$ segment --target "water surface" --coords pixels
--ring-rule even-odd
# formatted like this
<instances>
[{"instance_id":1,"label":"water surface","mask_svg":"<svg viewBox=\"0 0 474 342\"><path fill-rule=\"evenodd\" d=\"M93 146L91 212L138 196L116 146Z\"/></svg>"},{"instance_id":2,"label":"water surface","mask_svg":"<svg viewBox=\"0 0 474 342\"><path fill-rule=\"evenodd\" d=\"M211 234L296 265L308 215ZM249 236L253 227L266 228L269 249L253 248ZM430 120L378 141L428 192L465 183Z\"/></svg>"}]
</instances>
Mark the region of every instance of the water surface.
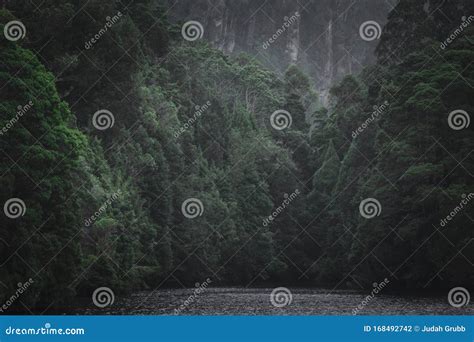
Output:
<instances>
[{"instance_id":1,"label":"water surface","mask_svg":"<svg viewBox=\"0 0 474 342\"><path fill-rule=\"evenodd\" d=\"M208 288L199 294L194 295L195 289L162 289L155 291L146 291L138 292L126 297L116 296L113 304L104 308L98 308L92 305L80 310L79 314L175 315L178 308L179 314L186 315L352 315L354 309L360 305L370 293L364 293L351 291L291 288L292 298L291 303L283 307L275 307L270 300L271 288ZM474 309L471 304L458 309L449 304L446 296L440 297L401 296L378 294L366 304L358 314L363 315L474 315Z\"/></svg>"}]
</instances>

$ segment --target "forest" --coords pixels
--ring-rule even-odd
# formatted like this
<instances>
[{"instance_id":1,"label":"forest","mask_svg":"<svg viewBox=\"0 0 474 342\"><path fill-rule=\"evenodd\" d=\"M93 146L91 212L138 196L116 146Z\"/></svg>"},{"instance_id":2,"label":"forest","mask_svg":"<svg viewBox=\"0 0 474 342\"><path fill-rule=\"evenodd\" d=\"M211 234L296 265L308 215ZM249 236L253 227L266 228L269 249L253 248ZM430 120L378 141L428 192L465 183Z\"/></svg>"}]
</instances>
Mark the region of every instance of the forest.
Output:
<instances>
[{"instance_id":1,"label":"forest","mask_svg":"<svg viewBox=\"0 0 474 342\"><path fill-rule=\"evenodd\" d=\"M473 1L431 1L442 9L427 16L423 1L400 0L388 17L376 49L376 62L358 73L345 76L330 89L328 103L321 102L312 79L296 64L289 65L282 77L251 54L227 55L204 39L183 39L182 23L171 23L165 3L157 0L105 1L43 0L39 9L28 1L5 1L0 9L0 32L9 32L8 23L22 21L25 35L11 40L0 37L0 200L0 302L5 302L24 282L33 282L11 309L58 307L76 297L88 297L97 287L108 286L118 295L145 289L188 287L212 278L212 286L296 286L359 289L371 288L374 282L391 279L387 291L446 291L455 286L471 287L474 283L473 206L474 139L470 117L474 111L474 26L469 19L474 10Z\"/></svg>"}]
</instances>

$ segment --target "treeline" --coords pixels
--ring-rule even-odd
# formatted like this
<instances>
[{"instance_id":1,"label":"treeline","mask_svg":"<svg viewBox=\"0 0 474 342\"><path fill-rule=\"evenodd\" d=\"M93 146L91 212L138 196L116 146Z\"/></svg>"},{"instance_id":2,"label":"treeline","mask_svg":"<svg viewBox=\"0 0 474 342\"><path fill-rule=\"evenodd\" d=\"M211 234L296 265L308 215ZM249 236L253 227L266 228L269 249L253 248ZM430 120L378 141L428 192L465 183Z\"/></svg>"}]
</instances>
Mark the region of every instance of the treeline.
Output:
<instances>
[{"instance_id":1,"label":"treeline","mask_svg":"<svg viewBox=\"0 0 474 342\"><path fill-rule=\"evenodd\" d=\"M22 1L10 2L0 13L1 25L19 17L28 30L25 38L17 42L0 40L0 123L9 128L0 135L1 204L15 197L25 202L25 215L14 219L0 216L0 301L8 299L20 284L31 278L35 282L13 307L60 306L74 296L89 296L96 287L108 286L117 293L163 286L190 286L210 277L215 285L281 284L364 288L387 277L396 289L442 288L457 284L472 284L472 206L468 206L443 228L440 223L472 189L473 152L472 126L454 131L448 124L448 113L460 109L472 114L473 54L473 30L467 31L444 50L439 48L440 34L438 16L421 23L410 15L424 6L403 0L392 14L378 49L380 62L357 76L349 76L332 89L329 108L321 107L307 77L295 66L289 67L282 80L246 54L231 59L205 43L184 41L179 28L166 20L166 10L153 0L135 1L127 7L115 2L93 2L83 6L71 1L46 0L38 10ZM390 52L414 29L398 27L400 20L418 22L417 32L424 35L417 46L395 57ZM379 215L369 219L360 214L360 202L370 197L380 202ZM456 19L467 7L445 12ZM282 122L269 120L277 110ZM289 112L291 124L283 119Z\"/></svg>"}]
</instances>

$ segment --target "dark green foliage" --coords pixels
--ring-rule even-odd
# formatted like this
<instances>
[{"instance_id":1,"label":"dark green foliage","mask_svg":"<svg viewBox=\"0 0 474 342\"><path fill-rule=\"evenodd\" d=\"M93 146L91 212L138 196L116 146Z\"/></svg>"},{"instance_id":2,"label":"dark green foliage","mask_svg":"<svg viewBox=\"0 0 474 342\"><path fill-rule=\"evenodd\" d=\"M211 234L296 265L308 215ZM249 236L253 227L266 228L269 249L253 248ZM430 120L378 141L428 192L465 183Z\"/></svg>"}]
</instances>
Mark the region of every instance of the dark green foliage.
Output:
<instances>
[{"instance_id":1,"label":"dark green foliage","mask_svg":"<svg viewBox=\"0 0 474 342\"><path fill-rule=\"evenodd\" d=\"M0 125L5 126L14 117L18 106L33 103L32 107L0 137L0 165L1 204L14 196L24 200L27 212L19 219L0 218L0 301L9 297L19 283L33 277L35 290L27 293L15 306L59 307L76 295L89 297L95 288L106 285L118 293L164 286L190 286L209 277L215 284L256 285L264 283L286 283L338 287L364 287L388 277L395 288L439 288L472 282L472 203L444 228L439 224L472 188L473 152L472 126L455 132L447 124L448 113L459 108L473 114L473 31L469 29L446 49L440 51L431 27L442 26L436 16L414 30L425 37L421 48L408 48L394 61L383 58L396 46L400 16L410 23L424 8L401 0L379 47L379 62L358 75L349 75L331 89L329 108L322 108L307 76L292 64L281 81L248 54L230 58L205 43L185 41L165 17L165 10L151 0L135 1L126 8L118 2L89 1L81 11L79 2L46 0L38 14L22 0L6 6L28 26L28 37L19 43L0 41ZM116 125L102 132L92 125L92 115L101 108L112 111ZM360 216L359 203L370 196L382 203L381 215L370 220ZM291 113L292 126L279 132L270 126L270 115L278 109ZM188 198L197 198L203 203L203 215L190 219L183 215L181 205ZM83 45L102 28L106 17L121 13L120 19L89 49ZM14 19L9 12L1 11L2 22ZM401 37L412 33L408 25Z\"/></svg>"},{"instance_id":2,"label":"dark green foliage","mask_svg":"<svg viewBox=\"0 0 474 342\"><path fill-rule=\"evenodd\" d=\"M79 271L80 257L79 239L77 237L81 232L80 215L80 201L77 194L83 183L76 177L79 173L79 158L87 143L86 138L76 129L72 128L73 117L67 105L61 101L56 91L53 75L42 66L31 52L11 43L2 43L0 54L1 67L0 82L2 89L0 103L1 126L8 129L2 131L0 143L1 154L1 200L2 204L11 198L19 198L24 201L26 208L25 215L15 219L9 218L2 214L0 221L1 228L0 237L2 243L0 251L2 267L2 283L10 289L16 288L18 283L24 283L31 277L34 281L35 294L31 291L24 299L25 303L38 301L49 305L52 298L57 298L55 293L61 293L65 296L73 294L74 289L69 286ZM20 103L24 108L29 106L29 110L20 110L24 114L18 115ZM2 301L5 294L2 290Z\"/></svg>"},{"instance_id":3,"label":"dark green foliage","mask_svg":"<svg viewBox=\"0 0 474 342\"><path fill-rule=\"evenodd\" d=\"M440 223L472 190L472 125L461 130L452 130L448 124L448 114L458 108L472 114L473 101L472 97L473 69L470 64L474 55L472 47L473 30L467 30L444 52L434 40L424 40L425 47L414 49L404 57L403 62L386 67L376 66L365 70L359 77L349 76L331 90L333 105L326 120L322 119L318 130L312 132L312 145L320 151L316 160L319 167L313 178L313 190L309 198L312 211L323 211L311 225L311 229L319 233L326 246L314 271L316 281L369 287L372 282L388 277L395 280L397 288L439 288L462 284L472 284L472 233L468 227L472 226L473 206L468 204L446 225ZM358 208L360 201L369 197L378 199L382 208L381 215L370 220L360 216ZM372 106L379 106L379 114L373 115L377 108ZM405 1L399 7L410 6ZM356 129L365 124L361 132Z\"/></svg>"}]
</instances>

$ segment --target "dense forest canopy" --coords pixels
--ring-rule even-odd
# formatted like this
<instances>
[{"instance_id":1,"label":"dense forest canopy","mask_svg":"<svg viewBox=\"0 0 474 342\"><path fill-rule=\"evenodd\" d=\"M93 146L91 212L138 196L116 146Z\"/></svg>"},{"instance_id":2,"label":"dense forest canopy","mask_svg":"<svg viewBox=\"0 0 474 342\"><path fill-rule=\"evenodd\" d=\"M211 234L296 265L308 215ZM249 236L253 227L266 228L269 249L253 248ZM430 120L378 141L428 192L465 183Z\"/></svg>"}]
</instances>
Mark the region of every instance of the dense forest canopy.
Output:
<instances>
[{"instance_id":1,"label":"dense forest canopy","mask_svg":"<svg viewBox=\"0 0 474 342\"><path fill-rule=\"evenodd\" d=\"M295 65L290 65L283 77L264 67L253 55L227 56L201 39L183 39L181 26L168 23L167 9L155 0L136 0L125 6L119 1L90 1L84 5L74 1L44 0L40 10L24 1L7 2L0 11L0 28L3 33L6 24L19 19L27 31L22 40L0 39L0 202L6 215L10 199L17 200L8 215L0 216L0 302L6 301L20 284L32 279L32 286L15 305L18 309L59 306L76 296L88 296L97 287L108 286L118 293L169 286L192 286L209 278L213 285L258 286L262 283L364 289L388 277L391 290L441 289L473 285L473 184L474 154L473 125L468 124L474 110L474 28L469 25L446 47L440 46L474 9L471 1L432 1L438 10L428 14L424 2L401 0L390 14L377 48L378 62L356 75L349 75L331 89L329 106L320 104L311 80Z\"/></svg>"}]
</instances>

